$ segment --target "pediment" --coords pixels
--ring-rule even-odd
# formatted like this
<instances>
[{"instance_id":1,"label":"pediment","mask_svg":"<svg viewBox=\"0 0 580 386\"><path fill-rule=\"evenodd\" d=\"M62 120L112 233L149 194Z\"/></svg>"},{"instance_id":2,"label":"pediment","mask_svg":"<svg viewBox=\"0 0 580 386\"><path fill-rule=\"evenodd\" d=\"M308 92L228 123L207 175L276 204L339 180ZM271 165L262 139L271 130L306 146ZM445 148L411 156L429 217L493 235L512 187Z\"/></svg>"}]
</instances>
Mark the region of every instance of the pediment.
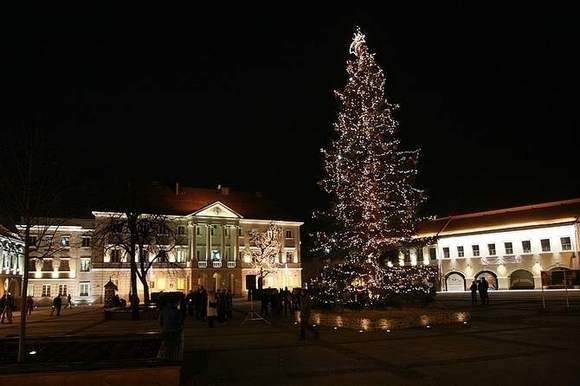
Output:
<instances>
[{"instance_id":1,"label":"pediment","mask_svg":"<svg viewBox=\"0 0 580 386\"><path fill-rule=\"evenodd\" d=\"M191 215L202 217L208 217L231 218L242 218L242 216L224 204L218 201L206 206L195 212Z\"/></svg>"}]
</instances>

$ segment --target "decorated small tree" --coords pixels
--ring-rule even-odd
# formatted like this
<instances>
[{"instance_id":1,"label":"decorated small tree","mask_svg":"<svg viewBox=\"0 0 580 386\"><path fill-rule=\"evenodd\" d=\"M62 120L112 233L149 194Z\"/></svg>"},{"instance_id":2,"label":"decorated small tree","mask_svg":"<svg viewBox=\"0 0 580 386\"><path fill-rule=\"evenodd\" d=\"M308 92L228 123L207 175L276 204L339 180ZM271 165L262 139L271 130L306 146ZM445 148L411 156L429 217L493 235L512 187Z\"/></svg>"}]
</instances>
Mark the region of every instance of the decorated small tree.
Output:
<instances>
[{"instance_id":1,"label":"decorated small tree","mask_svg":"<svg viewBox=\"0 0 580 386\"><path fill-rule=\"evenodd\" d=\"M249 232L249 245L245 250L245 254L250 256L250 264L253 270L257 273L258 281L258 288L261 290L265 279L269 274L276 272L280 265L279 258L281 249L283 245L282 238L282 231L280 227L272 223L263 231L254 229Z\"/></svg>"}]
</instances>

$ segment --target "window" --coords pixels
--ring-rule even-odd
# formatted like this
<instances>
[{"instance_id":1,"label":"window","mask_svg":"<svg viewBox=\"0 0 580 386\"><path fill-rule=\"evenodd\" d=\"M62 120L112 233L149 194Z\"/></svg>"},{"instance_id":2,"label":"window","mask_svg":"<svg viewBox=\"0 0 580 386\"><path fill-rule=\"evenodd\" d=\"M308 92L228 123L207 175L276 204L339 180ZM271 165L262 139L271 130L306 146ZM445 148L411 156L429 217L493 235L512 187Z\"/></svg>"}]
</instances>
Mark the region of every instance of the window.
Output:
<instances>
[{"instance_id":1,"label":"window","mask_svg":"<svg viewBox=\"0 0 580 386\"><path fill-rule=\"evenodd\" d=\"M89 257L84 257L80 259L80 272L90 272L91 270L91 258Z\"/></svg>"},{"instance_id":2,"label":"window","mask_svg":"<svg viewBox=\"0 0 580 386\"><path fill-rule=\"evenodd\" d=\"M177 290L185 290L185 278L177 278L176 280L176 284Z\"/></svg>"},{"instance_id":3,"label":"window","mask_svg":"<svg viewBox=\"0 0 580 386\"><path fill-rule=\"evenodd\" d=\"M196 235L201 235L201 228L198 226L196 226Z\"/></svg>"},{"instance_id":4,"label":"window","mask_svg":"<svg viewBox=\"0 0 580 386\"><path fill-rule=\"evenodd\" d=\"M180 224L177 228L177 234L180 235L185 235L185 226L181 225Z\"/></svg>"},{"instance_id":5,"label":"window","mask_svg":"<svg viewBox=\"0 0 580 386\"><path fill-rule=\"evenodd\" d=\"M541 246L542 252L548 252L551 250L550 245L550 240L548 239L542 239L541 242Z\"/></svg>"},{"instance_id":6,"label":"window","mask_svg":"<svg viewBox=\"0 0 580 386\"><path fill-rule=\"evenodd\" d=\"M61 246L66 247L70 247L70 236L62 236L61 239Z\"/></svg>"},{"instance_id":7,"label":"window","mask_svg":"<svg viewBox=\"0 0 580 386\"><path fill-rule=\"evenodd\" d=\"M490 256L495 256L496 254L496 248L494 243L490 244L488 244L488 251Z\"/></svg>"},{"instance_id":8,"label":"window","mask_svg":"<svg viewBox=\"0 0 580 386\"><path fill-rule=\"evenodd\" d=\"M292 262L293 260L293 252L286 252L286 262Z\"/></svg>"},{"instance_id":9,"label":"window","mask_svg":"<svg viewBox=\"0 0 580 386\"><path fill-rule=\"evenodd\" d=\"M457 249L458 257L464 257L464 247L462 246L458 246Z\"/></svg>"},{"instance_id":10,"label":"window","mask_svg":"<svg viewBox=\"0 0 580 386\"><path fill-rule=\"evenodd\" d=\"M82 296L89 296L90 294L90 282L80 282L79 285L79 295Z\"/></svg>"},{"instance_id":11,"label":"window","mask_svg":"<svg viewBox=\"0 0 580 386\"><path fill-rule=\"evenodd\" d=\"M149 285L150 289L154 289L155 287L155 281L150 281Z\"/></svg>"},{"instance_id":12,"label":"window","mask_svg":"<svg viewBox=\"0 0 580 386\"><path fill-rule=\"evenodd\" d=\"M48 247L52 246L53 238L52 234L44 237L45 245Z\"/></svg>"},{"instance_id":13,"label":"window","mask_svg":"<svg viewBox=\"0 0 580 386\"><path fill-rule=\"evenodd\" d=\"M33 297L35 296L34 291L34 286L35 288L34 284L29 283L27 289L28 287L27 293L28 295Z\"/></svg>"},{"instance_id":14,"label":"window","mask_svg":"<svg viewBox=\"0 0 580 386\"><path fill-rule=\"evenodd\" d=\"M217 261L221 260L221 254L219 249L214 249L211 251L212 261Z\"/></svg>"},{"instance_id":15,"label":"window","mask_svg":"<svg viewBox=\"0 0 580 386\"><path fill-rule=\"evenodd\" d=\"M37 237L35 236L29 236L28 241L28 245L31 246L36 246L37 244Z\"/></svg>"},{"instance_id":16,"label":"window","mask_svg":"<svg viewBox=\"0 0 580 386\"><path fill-rule=\"evenodd\" d=\"M196 250L196 257L198 261L200 258L200 250Z\"/></svg>"},{"instance_id":17,"label":"window","mask_svg":"<svg viewBox=\"0 0 580 386\"><path fill-rule=\"evenodd\" d=\"M472 252L474 257L480 256L480 250L479 245L472 245Z\"/></svg>"},{"instance_id":18,"label":"window","mask_svg":"<svg viewBox=\"0 0 580 386\"><path fill-rule=\"evenodd\" d=\"M121 260L121 251L118 249L114 249L110 251L110 262L115 263L119 263Z\"/></svg>"},{"instance_id":19,"label":"window","mask_svg":"<svg viewBox=\"0 0 580 386\"><path fill-rule=\"evenodd\" d=\"M91 247L91 237L89 236L82 236L81 242L81 246L86 248L87 247Z\"/></svg>"},{"instance_id":20,"label":"window","mask_svg":"<svg viewBox=\"0 0 580 386\"><path fill-rule=\"evenodd\" d=\"M285 233L285 238L292 238L292 232L291 230L287 230Z\"/></svg>"},{"instance_id":21,"label":"window","mask_svg":"<svg viewBox=\"0 0 580 386\"><path fill-rule=\"evenodd\" d=\"M429 250L429 256L431 260L435 260L437 255L436 252L436 248L434 247L430 247Z\"/></svg>"},{"instance_id":22,"label":"window","mask_svg":"<svg viewBox=\"0 0 580 386\"><path fill-rule=\"evenodd\" d=\"M562 248L562 250L567 251L567 250L571 250L571 241L570 237L562 237L561 239L560 237Z\"/></svg>"},{"instance_id":23,"label":"window","mask_svg":"<svg viewBox=\"0 0 580 386\"><path fill-rule=\"evenodd\" d=\"M242 233L242 229L240 228L238 228L238 236L242 236L243 234Z\"/></svg>"},{"instance_id":24,"label":"window","mask_svg":"<svg viewBox=\"0 0 580 386\"><path fill-rule=\"evenodd\" d=\"M423 261L423 249L422 247L418 247L416 250L416 256L418 261Z\"/></svg>"},{"instance_id":25,"label":"window","mask_svg":"<svg viewBox=\"0 0 580 386\"><path fill-rule=\"evenodd\" d=\"M180 263L182 263L186 261L186 250L180 248L176 250L176 261Z\"/></svg>"},{"instance_id":26,"label":"window","mask_svg":"<svg viewBox=\"0 0 580 386\"><path fill-rule=\"evenodd\" d=\"M227 237L231 236L230 235L230 231L229 226L225 226L227 227L224 227L224 235Z\"/></svg>"},{"instance_id":27,"label":"window","mask_svg":"<svg viewBox=\"0 0 580 386\"><path fill-rule=\"evenodd\" d=\"M42 297L51 297L51 286L48 284L43 284L42 287Z\"/></svg>"},{"instance_id":28,"label":"window","mask_svg":"<svg viewBox=\"0 0 580 386\"><path fill-rule=\"evenodd\" d=\"M214 236L214 226L211 226L210 229L210 235L213 236Z\"/></svg>"},{"instance_id":29,"label":"window","mask_svg":"<svg viewBox=\"0 0 580 386\"><path fill-rule=\"evenodd\" d=\"M167 227L166 224L162 223L157 225L158 233L156 234L161 235L167 235L168 233Z\"/></svg>"},{"instance_id":30,"label":"window","mask_svg":"<svg viewBox=\"0 0 580 386\"><path fill-rule=\"evenodd\" d=\"M523 253L531 253L531 242L529 240L525 240L523 241L522 242L522 247Z\"/></svg>"},{"instance_id":31,"label":"window","mask_svg":"<svg viewBox=\"0 0 580 386\"><path fill-rule=\"evenodd\" d=\"M67 296L67 285L65 284L59 284L59 291L58 289L59 296Z\"/></svg>"},{"instance_id":32,"label":"window","mask_svg":"<svg viewBox=\"0 0 580 386\"><path fill-rule=\"evenodd\" d=\"M445 258L449 258L450 256L450 251L448 247L444 247L443 250L444 259Z\"/></svg>"},{"instance_id":33,"label":"window","mask_svg":"<svg viewBox=\"0 0 580 386\"><path fill-rule=\"evenodd\" d=\"M512 255L513 253L513 246L512 242L506 242L504 243L505 253L507 255Z\"/></svg>"}]
</instances>

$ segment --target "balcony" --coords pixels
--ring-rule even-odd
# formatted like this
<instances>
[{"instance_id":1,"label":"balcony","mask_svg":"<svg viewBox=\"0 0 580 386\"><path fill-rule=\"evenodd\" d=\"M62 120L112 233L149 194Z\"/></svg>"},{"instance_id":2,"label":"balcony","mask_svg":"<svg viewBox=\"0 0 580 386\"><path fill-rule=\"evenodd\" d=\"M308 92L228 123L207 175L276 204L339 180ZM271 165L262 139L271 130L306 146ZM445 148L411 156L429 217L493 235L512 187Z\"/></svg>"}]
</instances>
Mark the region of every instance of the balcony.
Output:
<instances>
[{"instance_id":1,"label":"balcony","mask_svg":"<svg viewBox=\"0 0 580 386\"><path fill-rule=\"evenodd\" d=\"M220 261L215 261L211 262L213 263L213 268L222 268L222 262Z\"/></svg>"},{"instance_id":2,"label":"balcony","mask_svg":"<svg viewBox=\"0 0 580 386\"><path fill-rule=\"evenodd\" d=\"M236 262L234 261L227 261L227 268L235 268L236 266Z\"/></svg>"},{"instance_id":3,"label":"balcony","mask_svg":"<svg viewBox=\"0 0 580 386\"><path fill-rule=\"evenodd\" d=\"M198 261L198 268L207 268L207 261Z\"/></svg>"}]
</instances>

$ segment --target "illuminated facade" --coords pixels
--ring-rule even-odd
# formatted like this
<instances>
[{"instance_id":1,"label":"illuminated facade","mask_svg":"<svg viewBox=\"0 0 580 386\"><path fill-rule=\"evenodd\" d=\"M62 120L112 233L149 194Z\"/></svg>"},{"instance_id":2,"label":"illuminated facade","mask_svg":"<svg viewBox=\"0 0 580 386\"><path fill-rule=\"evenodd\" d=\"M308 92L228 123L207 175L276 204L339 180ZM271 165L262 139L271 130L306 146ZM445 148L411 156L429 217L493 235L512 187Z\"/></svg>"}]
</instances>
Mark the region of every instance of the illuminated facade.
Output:
<instances>
[{"instance_id":1,"label":"illuminated facade","mask_svg":"<svg viewBox=\"0 0 580 386\"><path fill-rule=\"evenodd\" d=\"M0 225L0 296L1 296L8 292L18 295L20 291L24 260L23 250L24 244L17 235L7 230L7 229Z\"/></svg>"},{"instance_id":2,"label":"illuminated facade","mask_svg":"<svg viewBox=\"0 0 580 386\"><path fill-rule=\"evenodd\" d=\"M437 244L418 251L412 250L408 256L402 256L401 263L418 264L416 263L437 264L440 268L443 291L466 291L473 281L484 275L494 289L540 289L542 285L541 273L546 272L550 278L550 283L543 282L556 288L564 283L564 278L567 273L569 285L578 286L577 279L571 280L579 267L578 262L580 199L569 200L440 218L421 224L418 231L418 237L437 237Z\"/></svg>"},{"instance_id":3,"label":"illuminated facade","mask_svg":"<svg viewBox=\"0 0 580 386\"><path fill-rule=\"evenodd\" d=\"M147 273L147 280L151 293L163 291L187 291L202 285L208 289L230 289L235 296L246 296L247 286L257 282L257 272L249 263L251 247L247 234L253 230L264 230L271 224L277 225L282 233L275 271L267 275L264 280L264 288L301 287L300 221L279 220L285 217L276 207L269 204L258 194L230 193L228 188L214 189L180 188L176 186L175 191L158 185L153 190L151 211L167 217L173 234L172 245L167 249L167 263L153 262ZM118 286L120 298L128 299L130 290L130 270L128 260L123 251L107 244L95 233L99 225L120 213L106 210L92 211L94 219L68 219L65 224L46 232L47 243L57 248L45 258L31 261L28 292L41 304L50 302L57 294L70 295L75 303L101 303L105 284L110 280ZM138 282L139 297L143 299L143 286ZM35 254L42 255L42 247Z\"/></svg>"}]
</instances>

